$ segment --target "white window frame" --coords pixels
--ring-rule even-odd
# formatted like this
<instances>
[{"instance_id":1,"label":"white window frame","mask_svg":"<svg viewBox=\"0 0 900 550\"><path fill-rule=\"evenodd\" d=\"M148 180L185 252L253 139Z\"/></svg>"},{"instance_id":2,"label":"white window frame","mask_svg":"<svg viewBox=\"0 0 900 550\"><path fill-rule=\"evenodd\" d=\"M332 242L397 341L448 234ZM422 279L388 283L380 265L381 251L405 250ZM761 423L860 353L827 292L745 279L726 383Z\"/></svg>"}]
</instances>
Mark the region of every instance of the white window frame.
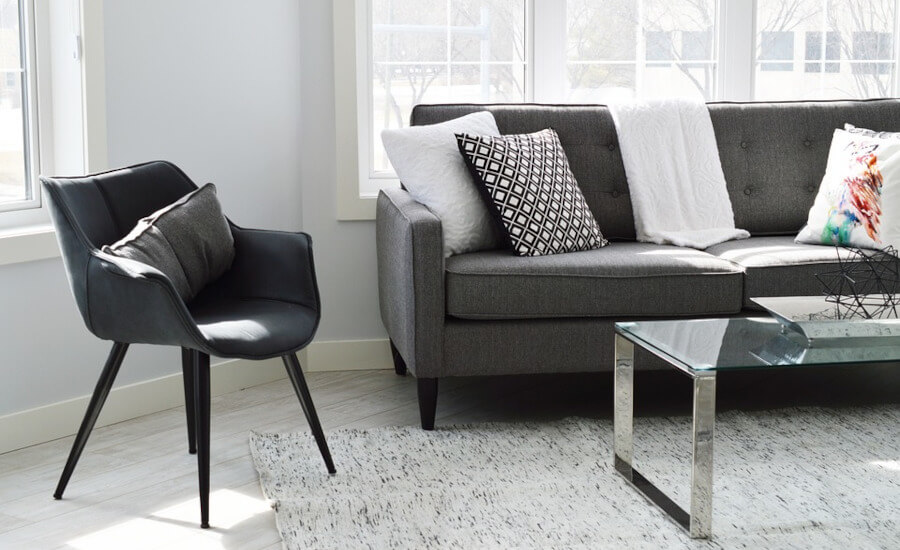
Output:
<instances>
[{"instance_id":1,"label":"white window frame","mask_svg":"<svg viewBox=\"0 0 900 550\"><path fill-rule=\"evenodd\" d=\"M33 23L27 32L31 33L31 62L36 64L32 74L34 121L37 132L32 132L35 161L30 175L37 204L32 208L0 211L0 266L60 256L50 221L46 202L42 196L37 174L56 175L54 160L62 147L66 147L78 168L61 168L70 175L107 169L107 152L103 10L103 0L56 0L52 3L38 0L22 0L28 4ZM55 93L59 96L74 93L80 93L79 106L80 124L74 127L75 133L61 139L54 131ZM81 64L75 70L81 81L54 88L50 65L51 47L55 47L56 57L63 51L62 58L74 55ZM61 31L59 18L51 22L50 10L68 8L73 18L63 20Z\"/></svg>"},{"instance_id":2,"label":"white window frame","mask_svg":"<svg viewBox=\"0 0 900 550\"><path fill-rule=\"evenodd\" d=\"M20 44L23 71L25 76L22 80L23 122L25 157L25 177L30 185L31 197L21 200L0 203L0 228L11 225L20 225L38 217L42 204L40 187L37 177L41 170L42 154L39 137L43 130L40 126L38 116L40 100L38 84L37 43L36 37L38 30L37 26L34 0L20 0L19 25Z\"/></svg>"}]
</instances>

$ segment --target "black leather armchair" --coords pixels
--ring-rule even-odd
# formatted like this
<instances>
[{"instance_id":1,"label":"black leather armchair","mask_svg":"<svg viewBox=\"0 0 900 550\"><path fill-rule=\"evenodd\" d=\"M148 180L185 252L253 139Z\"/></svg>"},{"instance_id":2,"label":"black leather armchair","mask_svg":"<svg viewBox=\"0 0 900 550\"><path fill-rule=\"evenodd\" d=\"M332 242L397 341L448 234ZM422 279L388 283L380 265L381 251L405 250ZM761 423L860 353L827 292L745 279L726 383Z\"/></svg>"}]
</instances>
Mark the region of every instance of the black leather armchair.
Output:
<instances>
[{"instance_id":1,"label":"black leather armchair","mask_svg":"<svg viewBox=\"0 0 900 550\"><path fill-rule=\"evenodd\" d=\"M231 224L236 253L232 268L189 303L182 301L169 279L153 266L103 253L100 248L125 236L138 220L198 188L177 166L161 160L83 177L42 178L68 277L79 310L88 329L99 338L114 342L53 497L61 498L130 344L157 344L181 346L190 452L198 455L202 528L208 527L209 505L210 356L252 359L282 358L330 474L336 472L296 354L312 340L320 319L320 303L314 268L311 239L308 234L246 229Z\"/></svg>"}]
</instances>

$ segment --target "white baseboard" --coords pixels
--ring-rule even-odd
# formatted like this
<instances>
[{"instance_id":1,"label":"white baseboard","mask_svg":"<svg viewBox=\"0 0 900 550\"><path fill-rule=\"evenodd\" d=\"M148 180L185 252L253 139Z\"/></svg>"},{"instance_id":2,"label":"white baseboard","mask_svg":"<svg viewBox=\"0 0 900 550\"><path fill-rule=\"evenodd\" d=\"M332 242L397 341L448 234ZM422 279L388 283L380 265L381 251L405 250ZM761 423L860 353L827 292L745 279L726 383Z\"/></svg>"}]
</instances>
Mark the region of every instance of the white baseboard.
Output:
<instances>
[{"instance_id":1,"label":"white baseboard","mask_svg":"<svg viewBox=\"0 0 900 550\"><path fill-rule=\"evenodd\" d=\"M309 372L334 371L392 369L393 365L390 348L387 339L374 339L372 340L348 340L315 342L306 349L308 368Z\"/></svg>"},{"instance_id":2,"label":"white baseboard","mask_svg":"<svg viewBox=\"0 0 900 550\"><path fill-rule=\"evenodd\" d=\"M90 395L76 398L10 414L0 417L0 453L6 452L75 434L89 402ZM104 426L183 405L182 375L178 373L112 389L95 427ZM392 367L388 340L317 341L301 352L301 360L306 371L372 370ZM211 392L213 396L223 394L285 378L286 374L281 360L276 358L263 361L229 360L211 366Z\"/></svg>"}]
</instances>

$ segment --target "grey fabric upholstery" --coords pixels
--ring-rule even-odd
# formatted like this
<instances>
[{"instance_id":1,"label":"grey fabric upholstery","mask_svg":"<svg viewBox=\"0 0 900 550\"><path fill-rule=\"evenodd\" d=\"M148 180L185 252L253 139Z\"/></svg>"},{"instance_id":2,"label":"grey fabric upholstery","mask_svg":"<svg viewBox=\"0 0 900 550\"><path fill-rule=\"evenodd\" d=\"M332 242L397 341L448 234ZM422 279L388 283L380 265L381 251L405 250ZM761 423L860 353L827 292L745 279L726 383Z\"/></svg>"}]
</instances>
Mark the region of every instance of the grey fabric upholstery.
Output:
<instances>
[{"instance_id":1,"label":"grey fabric upholstery","mask_svg":"<svg viewBox=\"0 0 900 550\"><path fill-rule=\"evenodd\" d=\"M441 222L431 211L411 198L406 191L399 189L381 191L377 201L376 236L380 309L383 322L410 370L418 376L422 367L426 369L441 363L444 318L445 314L444 291L444 265Z\"/></svg>"},{"instance_id":2,"label":"grey fabric upholstery","mask_svg":"<svg viewBox=\"0 0 900 550\"><path fill-rule=\"evenodd\" d=\"M572 170L605 237L619 241L602 250L542 258L515 258L510 252L488 251L451 257L442 262L440 220L401 189L382 192L377 207L379 285L382 319L402 358L418 377L605 370L612 369L612 322L644 315L747 315L748 297L782 294L818 294L815 273L834 264L835 249L793 244L793 236L803 227L823 174L833 131L846 123L881 131L900 131L900 99L861 101L758 103L712 103L709 107L737 226L749 230L755 237L698 251L634 243L633 216L613 122L605 106L491 105L420 105L413 109L411 124L437 123L480 110L490 110L503 134L531 133L550 127L557 131ZM638 351L638 366L659 365Z\"/></svg>"},{"instance_id":3,"label":"grey fabric upholstery","mask_svg":"<svg viewBox=\"0 0 900 550\"><path fill-rule=\"evenodd\" d=\"M103 253L100 248L123 237L140 219L196 189L190 179L173 164L159 161L87 176L66 178L42 178L68 277L79 310L89 330L98 337L116 342L174 345L224 357L259 359L279 356L299 350L311 340L318 325L320 310L309 235L302 234L246 230L230 224L236 247L234 266L220 280L203 290L189 309L169 279L157 269L144 263Z\"/></svg>"},{"instance_id":4,"label":"grey fabric upholstery","mask_svg":"<svg viewBox=\"0 0 900 550\"><path fill-rule=\"evenodd\" d=\"M816 278L815 274L838 268L838 253L842 260L848 259L849 255L846 249L826 246L795 243L792 236L768 237L753 237L747 240L727 242L708 248L706 252L722 259L730 261L744 270L744 307L751 309L760 309L749 300L754 297L819 295L823 292L822 286Z\"/></svg>"},{"instance_id":5,"label":"grey fabric upholstery","mask_svg":"<svg viewBox=\"0 0 900 550\"><path fill-rule=\"evenodd\" d=\"M709 109L717 140L720 157L735 215L735 225L756 235L775 234L796 234L805 222L823 174L833 131L846 123L881 131L900 131L900 99L879 100L763 103L710 103ZM411 124L432 124L484 109L493 112L501 134L529 133L550 127L556 130L569 159L571 168L606 238L633 240L635 235L627 183L612 119L606 106L492 105L416 105L411 116Z\"/></svg>"},{"instance_id":6,"label":"grey fabric upholstery","mask_svg":"<svg viewBox=\"0 0 900 550\"><path fill-rule=\"evenodd\" d=\"M449 318L445 326L443 362L421 366L416 375L429 377L588 372L609 371L614 363L614 319L582 318L485 321L464 320ZM664 368L664 362L635 345L636 370L647 370ZM625 321L630 319L622 318L615 321Z\"/></svg>"},{"instance_id":7,"label":"grey fabric upholstery","mask_svg":"<svg viewBox=\"0 0 900 550\"><path fill-rule=\"evenodd\" d=\"M630 242L618 242L597 250L533 257L519 257L508 251L485 251L454 256L446 259L446 302L448 315L468 319L518 319L525 318L713 315L739 312L742 305L742 270L734 264L697 250L672 246Z\"/></svg>"},{"instance_id":8,"label":"grey fabric upholstery","mask_svg":"<svg viewBox=\"0 0 900 550\"><path fill-rule=\"evenodd\" d=\"M234 257L234 241L229 224L222 211L216 196L215 186L210 183L140 220L128 235L115 243L101 247L104 253L127 258L156 267L170 279L182 299L189 301L205 286L219 277L230 268Z\"/></svg>"}]
</instances>

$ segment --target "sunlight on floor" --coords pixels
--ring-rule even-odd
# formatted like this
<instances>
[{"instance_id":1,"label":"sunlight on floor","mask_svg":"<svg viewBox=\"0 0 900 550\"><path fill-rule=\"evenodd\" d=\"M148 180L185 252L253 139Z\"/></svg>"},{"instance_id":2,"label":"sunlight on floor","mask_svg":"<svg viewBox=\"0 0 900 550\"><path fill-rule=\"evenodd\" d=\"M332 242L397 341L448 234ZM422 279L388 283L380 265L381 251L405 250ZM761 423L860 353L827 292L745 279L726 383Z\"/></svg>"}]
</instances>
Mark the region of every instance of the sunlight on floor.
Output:
<instances>
[{"instance_id":1,"label":"sunlight on floor","mask_svg":"<svg viewBox=\"0 0 900 550\"><path fill-rule=\"evenodd\" d=\"M199 499L195 498L152 513L149 517L129 520L69 541L66 546L76 549L105 550L167 548L189 547L193 549L210 548L222 548L221 543L223 531L271 509L264 499L251 497L231 490L220 490L210 493L210 511L212 528L208 530L199 530Z\"/></svg>"},{"instance_id":2,"label":"sunlight on floor","mask_svg":"<svg viewBox=\"0 0 900 550\"><path fill-rule=\"evenodd\" d=\"M868 464L877 466L889 470L900 472L900 460L889 460L885 461L873 461Z\"/></svg>"}]
</instances>

